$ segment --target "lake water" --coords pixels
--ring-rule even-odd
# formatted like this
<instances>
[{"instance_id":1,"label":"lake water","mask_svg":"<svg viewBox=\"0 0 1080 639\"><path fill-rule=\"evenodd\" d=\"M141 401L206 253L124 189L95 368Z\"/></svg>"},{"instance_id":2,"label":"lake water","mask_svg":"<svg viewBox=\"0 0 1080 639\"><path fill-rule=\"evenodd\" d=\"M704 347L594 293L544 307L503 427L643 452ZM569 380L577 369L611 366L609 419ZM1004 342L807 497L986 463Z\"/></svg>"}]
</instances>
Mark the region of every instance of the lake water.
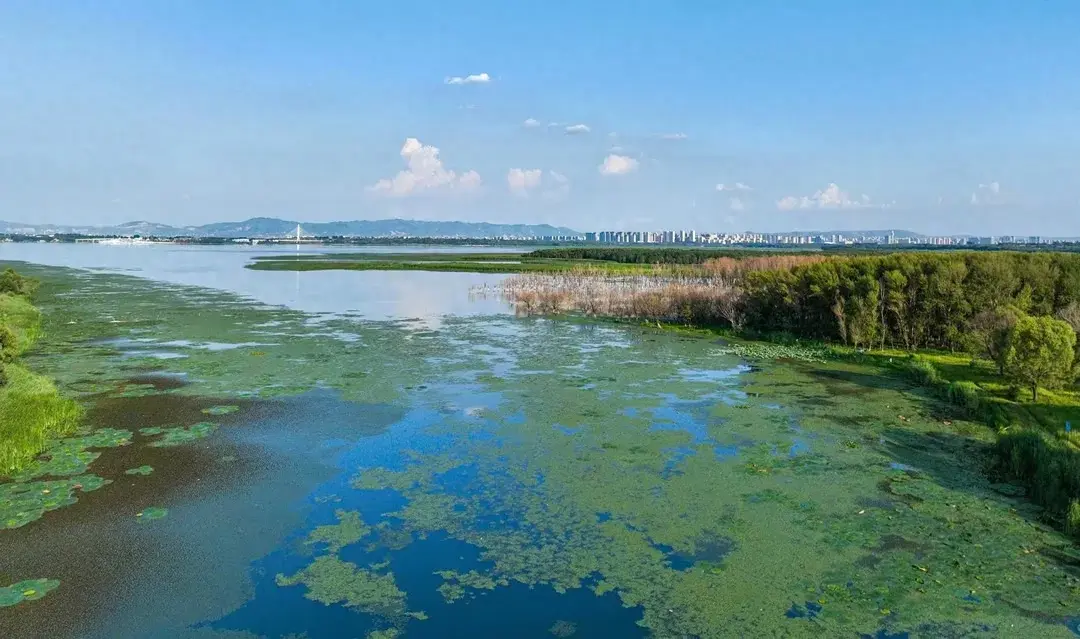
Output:
<instances>
[{"instance_id":1,"label":"lake water","mask_svg":"<svg viewBox=\"0 0 1080 639\"><path fill-rule=\"evenodd\" d=\"M421 318L430 321L445 315L472 315L507 312L506 305L496 300L470 300L469 291L474 285L499 282L500 276L468 273L329 271L319 273L299 272L257 272L242 268L256 256L359 252L372 253L446 252L455 253L514 252L515 249L479 247L365 247L354 249L345 247L287 246L198 246L178 245L122 246L87 244L52 244L0 243L0 260L26 260L41 264L91 269L102 272L125 273L162 282L226 290L268 305L279 305L311 313L357 313L372 319Z\"/></svg>"},{"instance_id":2,"label":"lake water","mask_svg":"<svg viewBox=\"0 0 1080 639\"><path fill-rule=\"evenodd\" d=\"M23 583L30 600L0 608L1 637L786 637L1073 637L1079 632L1080 562L1071 543L1037 521L1037 511L983 475L978 451L987 437L898 381L850 364L747 362L722 354L712 340L581 321L514 318L502 303L469 298L470 286L498 282L498 276L437 273L326 272L284 273L242 269L259 250L0 244L0 257L50 266L20 265L40 280L46 335L28 363L83 400L97 435L55 444L49 456L0 491L0 585Z\"/></svg>"}]
</instances>

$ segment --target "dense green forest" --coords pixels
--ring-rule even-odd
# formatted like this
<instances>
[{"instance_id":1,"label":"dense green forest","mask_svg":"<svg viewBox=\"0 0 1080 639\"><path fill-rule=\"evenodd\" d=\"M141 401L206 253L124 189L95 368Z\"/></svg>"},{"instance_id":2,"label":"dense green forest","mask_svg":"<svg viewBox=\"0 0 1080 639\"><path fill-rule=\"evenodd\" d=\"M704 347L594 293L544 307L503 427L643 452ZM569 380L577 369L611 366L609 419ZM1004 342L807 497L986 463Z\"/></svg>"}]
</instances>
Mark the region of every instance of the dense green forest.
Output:
<instances>
[{"instance_id":1,"label":"dense green forest","mask_svg":"<svg viewBox=\"0 0 1080 639\"><path fill-rule=\"evenodd\" d=\"M1041 316L1058 314L1080 301L1080 255L1059 253L975 252L901 253L889 255L832 259L788 269L749 272L741 284L744 294L745 328L762 333L785 333L798 337L838 342L861 347L898 347L908 349L979 350L982 325L993 321L987 314L1009 306L1029 315Z\"/></svg>"}]
</instances>

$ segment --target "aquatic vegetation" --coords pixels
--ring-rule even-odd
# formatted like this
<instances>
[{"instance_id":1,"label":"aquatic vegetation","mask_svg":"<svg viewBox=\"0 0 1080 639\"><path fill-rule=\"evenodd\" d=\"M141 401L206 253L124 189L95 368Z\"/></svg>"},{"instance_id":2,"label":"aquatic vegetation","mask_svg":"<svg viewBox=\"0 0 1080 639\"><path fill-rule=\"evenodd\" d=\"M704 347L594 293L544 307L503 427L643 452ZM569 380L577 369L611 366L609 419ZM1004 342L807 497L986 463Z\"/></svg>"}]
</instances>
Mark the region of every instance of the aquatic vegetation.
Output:
<instances>
[{"instance_id":1,"label":"aquatic vegetation","mask_svg":"<svg viewBox=\"0 0 1080 639\"><path fill-rule=\"evenodd\" d=\"M149 507L137 513L136 517L140 523L144 523L166 517L168 514L168 509L161 507Z\"/></svg>"},{"instance_id":2,"label":"aquatic vegetation","mask_svg":"<svg viewBox=\"0 0 1080 639\"><path fill-rule=\"evenodd\" d=\"M138 467L132 468L125 471L125 474L130 475L147 476L153 473L153 467L148 465L143 465Z\"/></svg>"},{"instance_id":3,"label":"aquatic vegetation","mask_svg":"<svg viewBox=\"0 0 1080 639\"><path fill-rule=\"evenodd\" d=\"M149 445L153 447L168 447L186 444L206 437L216 431L217 425L209 422L202 422L186 427L155 427L143 428L139 430L139 434L150 436L161 436Z\"/></svg>"},{"instance_id":4,"label":"aquatic vegetation","mask_svg":"<svg viewBox=\"0 0 1080 639\"><path fill-rule=\"evenodd\" d=\"M60 585L60 581L49 579L33 579L19 582L6 587L0 587L0 607L7 607L16 605L25 601L34 601L42 598Z\"/></svg>"},{"instance_id":5,"label":"aquatic vegetation","mask_svg":"<svg viewBox=\"0 0 1080 639\"><path fill-rule=\"evenodd\" d=\"M235 405L216 405L202 410L202 413L213 416L220 416L232 414L240 410L240 407Z\"/></svg>"},{"instance_id":6,"label":"aquatic vegetation","mask_svg":"<svg viewBox=\"0 0 1080 639\"><path fill-rule=\"evenodd\" d=\"M84 493L93 491L112 482L95 475L87 474L60 480L13 482L0 484L0 529L11 529L18 528L39 519L47 512L76 503L76 490Z\"/></svg>"},{"instance_id":7,"label":"aquatic vegetation","mask_svg":"<svg viewBox=\"0 0 1080 639\"><path fill-rule=\"evenodd\" d=\"M391 620L405 620L408 616L405 593L398 588L393 573L379 573L359 567L354 564L344 561L335 555L325 555L317 558L304 569L292 576L276 575L276 584L282 587L302 585L306 588L305 597L327 605L342 604L357 611Z\"/></svg>"},{"instance_id":8,"label":"aquatic vegetation","mask_svg":"<svg viewBox=\"0 0 1080 639\"><path fill-rule=\"evenodd\" d=\"M471 570L466 573L461 573L451 570L444 570L434 573L443 578L444 583L439 586L438 590L443 597L446 603L452 603L471 594L475 597L475 592L470 593L470 589L474 591L479 590L493 590L498 586L506 586L510 583L504 578L496 578Z\"/></svg>"},{"instance_id":9,"label":"aquatic vegetation","mask_svg":"<svg viewBox=\"0 0 1080 639\"><path fill-rule=\"evenodd\" d=\"M32 372L23 365L20 358L36 341L41 332L41 315L24 294L0 293L0 402L0 476L19 471L44 449L49 439L70 434L75 430L82 415L82 409L73 401L61 395L52 381L46 377ZM13 281L18 277L12 272L4 275ZM10 291L23 290L13 286Z\"/></svg>"},{"instance_id":10,"label":"aquatic vegetation","mask_svg":"<svg viewBox=\"0 0 1080 639\"><path fill-rule=\"evenodd\" d=\"M812 363L823 363L835 358L832 351L825 347L818 346L783 344L776 344L765 342L733 342L711 350L716 355L730 355L746 359L761 360L775 360L782 359L800 361Z\"/></svg>"},{"instance_id":11,"label":"aquatic vegetation","mask_svg":"<svg viewBox=\"0 0 1080 639\"><path fill-rule=\"evenodd\" d=\"M548 630L549 634L561 639L565 639L576 634L577 628L575 623L563 620L557 620Z\"/></svg>"},{"instance_id":12,"label":"aquatic vegetation","mask_svg":"<svg viewBox=\"0 0 1080 639\"><path fill-rule=\"evenodd\" d=\"M306 541L307 544L327 543L327 550L335 554L345 547L358 542L369 535L373 531L363 521L359 512L355 511L346 511L338 509L335 513L338 523L336 524L319 526L310 533Z\"/></svg>"},{"instance_id":13,"label":"aquatic vegetation","mask_svg":"<svg viewBox=\"0 0 1080 639\"><path fill-rule=\"evenodd\" d=\"M90 464L101 455L88 449L113 448L130 444L132 433L128 430L102 428L87 435L62 439L51 442L39 458L29 463L19 472L10 476L13 480L19 482L46 476L70 476L86 473Z\"/></svg>"},{"instance_id":14,"label":"aquatic vegetation","mask_svg":"<svg viewBox=\"0 0 1080 639\"><path fill-rule=\"evenodd\" d=\"M368 411L391 405L393 417L367 431L325 429L316 415L295 417L305 441L330 442L340 464L356 465L351 491L337 477L297 501L316 518L288 539L309 541L279 549L290 564L267 571L281 587L300 586L306 599L374 615L375 632L393 636L427 615L407 609L415 564L400 559L436 538L471 548L423 565L421 577L442 585L424 595L470 606L495 605L503 588L534 587L547 593L609 594L655 636L965 636L978 630L1038 637L1069 636L1067 616L1080 607L1075 550L1064 538L1039 524L1030 504L981 473L992 435L875 367L825 358L761 357L751 372L738 361L749 354L721 352L699 339L636 329L539 320L445 319L436 331L269 309L219 293L164 286L146 287L117 276L89 276L70 299L80 311L60 311L49 332L72 351L45 349L34 364L58 376L62 388L92 380L131 379L131 370L116 370L118 346L83 346L88 332L140 330L148 340L268 342L267 331L279 345L262 355L196 350L168 367L199 381L175 393L263 398L309 391L315 379ZM579 619L559 610L531 631L571 630L553 618ZM172 427L140 433L163 442ZM331 336L335 330L357 336L354 343ZM210 451L204 457L212 461L233 450ZM106 310L118 321L96 323ZM309 497L333 492L340 500Z\"/></svg>"},{"instance_id":15,"label":"aquatic vegetation","mask_svg":"<svg viewBox=\"0 0 1080 639\"><path fill-rule=\"evenodd\" d=\"M457 450L410 456L403 469L362 469L352 484L359 490L397 490L408 502L385 517L415 538L438 531L477 547L487 568L467 572L443 571L439 592L448 603L468 596L469 590L518 582L563 591L579 588L618 593L625 605L643 607L642 624L660 636L711 636L865 632L911 630L929 622L952 623L956 615L971 615L971 623L1014 628L1035 636L1066 636L1061 613L1080 604L1080 592L1067 571L1018 549L1063 545L1063 541L1025 521L1008 499L995 498L970 447L986 444L961 438L928 413L925 401L881 382L875 369L844 362L813 363L818 376L799 366L769 363L741 377L666 378L655 365L639 368L616 359L610 378L592 390L562 383L554 374L484 379L518 417L498 409L490 412L489 438L471 438ZM531 361L517 363L527 370L560 370L556 348L529 350ZM670 417L678 427L655 429L657 402L677 407ZM463 434L470 426L465 415L437 430ZM974 592L989 604L968 614L972 602L953 594ZM765 407L752 397L785 398L784 405ZM615 418L603 405L617 398L624 411ZM538 424L565 424L574 431L538 428ZM715 397L701 406L680 396ZM1004 605L1004 601L1023 602L1024 614ZM608 376L606 369L593 369L596 380ZM918 539L918 546L892 540ZM750 396L739 401L735 387Z\"/></svg>"}]
</instances>

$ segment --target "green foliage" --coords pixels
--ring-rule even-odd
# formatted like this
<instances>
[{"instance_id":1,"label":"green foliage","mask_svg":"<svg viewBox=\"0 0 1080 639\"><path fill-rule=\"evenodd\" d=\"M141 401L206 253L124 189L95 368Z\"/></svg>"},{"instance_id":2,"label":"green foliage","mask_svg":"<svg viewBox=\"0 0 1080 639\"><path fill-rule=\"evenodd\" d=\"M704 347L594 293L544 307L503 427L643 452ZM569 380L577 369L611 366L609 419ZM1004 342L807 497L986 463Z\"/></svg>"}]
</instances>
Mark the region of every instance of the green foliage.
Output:
<instances>
[{"instance_id":1,"label":"green foliage","mask_svg":"<svg viewBox=\"0 0 1080 639\"><path fill-rule=\"evenodd\" d=\"M1041 505L1054 517L1064 520L1066 529L1074 534L1080 532L1080 453L1076 449L1055 440L1043 433L1026 429L1020 429L1000 434L995 449L1000 468L1008 476L1025 484L1032 500Z\"/></svg>"},{"instance_id":2,"label":"green foliage","mask_svg":"<svg viewBox=\"0 0 1080 639\"><path fill-rule=\"evenodd\" d=\"M733 355L744 359L759 360L788 360L808 362L824 362L834 358L834 354L829 349L817 346L790 344L778 344L754 341L756 342L732 342L716 348L712 352L717 355Z\"/></svg>"},{"instance_id":3,"label":"green foliage","mask_svg":"<svg viewBox=\"0 0 1080 639\"><path fill-rule=\"evenodd\" d=\"M0 388L0 475L16 472L31 462L36 455L44 449L50 439L69 434L75 430L83 414L80 406L75 402L61 396L54 385L46 378L33 374L17 364L10 364L3 367L9 382Z\"/></svg>"},{"instance_id":4,"label":"green foliage","mask_svg":"<svg viewBox=\"0 0 1080 639\"><path fill-rule=\"evenodd\" d=\"M61 396L50 380L34 374L18 364L18 357L32 345L40 332L40 313L29 302L27 297L34 289L34 282L7 269L0 276L0 322L0 476L17 471L26 465L43 449L50 438L66 435L74 431L82 414L81 408L74 402Z\"/></svg>"},{"instance_id":5,"label":"green foliage","mask_svg":"<svg viewBox=\"0 0 1080 639\"><path fill-rule=\"evenodd\" d=\"M1066 532L1076 535L1076 534L1080 534L1080 499L1075 499L1071 502L1065 517L1065 526Z\"/></svg>"},{"instance_id":6,"label":"green foliage","mask_svg":"<svg viewBox=\"0 0 1080 639\"><path fill-rule=\"evenodd\" d=\"M0 607L7 607L16 605L25 601L34 601L42 598L61 584L58 580L48 579L33 579L19 582L6 587L0 587Z\"/></svg>"},{"instance_id":7,"label":"green foliage","mask_svg":"<svg viewBox=\"0 0 1080 639\"><path fill-rule=\"evenodd\" d=\"M913 357L904 361L901 365L901 370L917 384L930 387L936 386L942 382L940 374L935 366L930 362L922 358L917 357Z\"/></svg>"},{"instance_id":8,"label":"green foliage","mask_svg":"<svg viewBox=\"0 0 1080 639\"><path fill-rule=\"evenodd\" d=\"M136 514L137 521L140 523L145 523L166 517L168 514L168 509L161 507L149 507Z\"/></svg>"},{"instance_id":9,"label":"green foliage","mask_svg":"<svg viewBox=\"0 0 1080 639\"><path fill-rule=\"evenodd\" d=\"M47 512L73 504L78 500L74 491L91 492L111 482L95 475L82 475L61 480L46 481L12 482L0 484L0 530L17 528L37 520Z\"/></svg>"},{"instance_id":10,"label":"green foliage","mask_svg":"<svg viewBox=\"0 0 1080 639\"><path fill-rule=\"evenodd\" d=\"M79 475L87 472L90 465L100 454L89 450L95 448L113 448L127 445L131 440L132 433L126 430L102 428L89 435L56 440L51 441L45 450L39 457L11 476L14 481L25 481L42 477L61 477Z\"/></svg>"},{"instance_id":11,"label":"green foliage","mask_svg":"<svg viewBox=\"0 0 1080 639\"><path fill-rule=\"evenodd\" d=\"M217 425L209 422L202 422L186 427L151 427L139 429L139 434L150 436L161 436L149 445L153 447L171 447L186 444L204 438L216 431Z\"/></svg>"},{"instance_id":12,"label":"green foliage","mask_svg":"<svg viewBox=\"0 0 1080 639\"><path fill-rule=\"evenodd\" d=\"M22 276L11 268L6 268L0 275L0 294L9 294L17 296L30 297L36 291L38 284L35 280Z\"/></svg>"},{"instance_id":13,"label":"green foliage","mask_svg":"<svg viewBox=\"0 0 1080 639\"><path fill-rule=\"evenodd\" d=\"M1076 302L1080 296L1080 255L1063 253L975 252L918 252L836 258L788 269L755 271L746 276L746 328L759 333L787 333L803 338L826 340L856 345L893 346L909 350L926 349L991 351L995 339L1000 343L1002 323L1009 324L1009 305L1036 315L1053 314Z\"/></svg>"},{"instance_id":14,"label":"green foliage","mask_svg":"<svg viewBox=\"0 0 1080 639\"><path fill-rule=\"evenodd\" d=\"M949 384L947 390L949 402L963 409L970 415L976 414L980 406L980 392L978 387L975 383L968 381L954 381Z\"/></svg>"},{"instance_id":15,"label":"green foliage","mask_svg":"<svg viewBox=\"0 0 1080 639\"><path fill-rule=\"evenodd\" d=\"M1033 401L1038 401L1038 387L1058 388L1072 382L1075 377L1073 363L1076 334L1066 322L1045 316L1039 317L1024 316L1019 318L1009 332L1003 359L1004 371L1008 378L1018 384L1022 384L1031 389Z\"/></svg>"},{"instance_id":16,"label":"green foliage","mask_svg":"<svg viewBox=\"0 0 1080 639\"><path fill-rule=\"evenodd\" d=\"M564 248L542 249L525 254L530 258L569 260L587 260L604 261L627 264L676 264L680 265L701 264L709 260L720 258L730 258L734 259L780 255L805 254L810 251L743 249L654 248L614 247L587 247L583 248Z\"/></svg>"},{"instance_id":17,"label":"green foliage","mask_svg":"<svg viewBox=\"0 0 1080 639\"><path fill-rule=\"evenodd\" d=\"M18 339L14 331L7 325L0 324L0 365L13 362L19 353L19 348Z\"/></svg>"}]
</instances>

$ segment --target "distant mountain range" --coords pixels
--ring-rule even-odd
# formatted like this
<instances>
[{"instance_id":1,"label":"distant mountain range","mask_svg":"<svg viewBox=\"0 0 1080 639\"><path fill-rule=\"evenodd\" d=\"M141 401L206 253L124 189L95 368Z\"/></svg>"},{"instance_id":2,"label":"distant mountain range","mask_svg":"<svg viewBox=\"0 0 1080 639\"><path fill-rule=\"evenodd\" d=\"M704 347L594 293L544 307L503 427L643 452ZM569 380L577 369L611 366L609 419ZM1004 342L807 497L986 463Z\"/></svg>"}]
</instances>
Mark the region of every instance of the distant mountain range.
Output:
<instances>
[{"instance_id":1,"label":"distant mountain range","mask_svg":"<svg viewBox=\"0 0 1080 639\"><path fill-rule=\"evenodd\" d=\"M438 237L471 238L568 236L581 235L572 229L547 225L474 223L453 221L444 222L395 219L346 221L322 223L308 223L272 218L253 218L240 222L223 222L194 226L177 227L165 224L143 221L137 221L111 226L58 225L8 222L0 221L0 233L109 235L122 236L167 237L190 236L199 237L256 238L286 237L295 234L298 223L304 236L393 237Z\"/></svg>"}]
</instances>

